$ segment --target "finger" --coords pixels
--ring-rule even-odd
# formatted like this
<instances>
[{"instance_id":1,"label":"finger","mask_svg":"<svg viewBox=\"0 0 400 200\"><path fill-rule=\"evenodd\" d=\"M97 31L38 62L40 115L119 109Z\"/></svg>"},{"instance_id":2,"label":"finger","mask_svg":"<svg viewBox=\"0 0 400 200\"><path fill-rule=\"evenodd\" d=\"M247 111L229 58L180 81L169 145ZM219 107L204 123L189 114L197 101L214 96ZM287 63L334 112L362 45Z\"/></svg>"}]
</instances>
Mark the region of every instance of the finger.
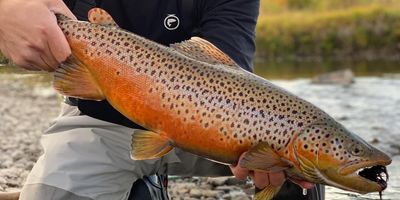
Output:
<instances>
[{"instance_id":1,"label":"finger","mask_svg":"<svg viewBox=\"0 0 400 200\"><path fill-rule=\"evenodd\" d=\"M245 168L240 167L240 165L238 164L236 165L230 165L231 170L235 177L240 180L245 180L249 175L249 170ZM243 157L244 157L246 153L242 153L240 157L239 158L239 163L240 161Z\"/></svg>"},{"instance_id":2,"label":"finger","mask_svg":"<svg viewBox=\"0 0 400 200\"><path fill-rule=\"evenodd\" d=\"M48 65L45 60L44 60L40 54L38 54L37 57L37 59L32 60L28 60L28 65L24 65L26 66L23 68L27 69L37 71L45 70L48 71L50 67Z\"/></svg>"},{"instance_id":3,"label":"finger","mask_svg":"<svg viewBox=\"0 0 400 200\"><path fill-rule=\"evenodd\" d=\"M50 50L50 48L47 42L40 42L38 45L34 45L31 47L32 51L38 52L39 55L34 57L35 59L32 58L32 61L35 62L41 64L41 69L47 71L54 71L54 70L59 64L55 58L54 57ZM37 59L41 60L40 61L40 62L36 60Z\"/></svg>"},{"instance_id":4,"label":"finger","mask_svg":"<svg viewBox=\"0 0 400 200\"><path fill-rule=\"evenodd\" d=\"M254 171L254 172L251 176L253 180L254 184L257 188L262 189L271 184L270 177L270 175L268 173L260 171Z\"/></svg>"},{"instance_id":5,"label":"finger","mask_svg":"<svg viewBox=\"0 0 400 200\"><path fill-rule=\"evenodd\" d=\"M44 60L42 61L46 62L47 65L48 63L48 69L47 67L46 71L53 71L55 70L58 65L59 67L60 62L57 61L57 60L51 51L50 47L47 41L45 45L46 46L43 52Z\"/></svg>"},{"instance_id":6,"label":"finger","mask_svg":"<svg viewBox=\"0 0 400 200\"><path fill-rule=\"evenodd\" d=\"M42 67L42 70L49 71L54 71L55 68L58 64L51 61L49 60L51 59L44 57L46 56L41 54L40 57L41 61L46 65Z\"/></svg>"},{"instance_id":7,"label":"finger","mask_svg":"<svg viewBox=\"0 0 400 200\"><path fill-rule=\"evenodd\" d=\"M305 181L295 180L291 180L292 182L298 185L302 188L307 189L311 189L316 186L315 185L315 184Z\"/></svg>"},{"instance_id":8,"label":"finger","mask_svg":"<svg viewBox=\"0 0 400 200\"><path fill-rule=\"evenodd\" d=\"M53 67L51 66L53 61L51 59L53 58L48 58L45 53L47 51L41 48L27 48L27 52L28 51L25 58L26 62L29 63L30 68L38 68L39 70L43 70L50 71ZM43 44L39 45L42 46Z\"/></svg>"},{"instance_id":9,"label":"finger","mask_svg":"<svg viewBox=\"0 0 400 200\"><path fill-rule=\"evenodd\" d=\"M28 70L36 71L41 70L46 70L50 68L48 63L42 54L42 51L37 48L33 46L32 47L28 47L22 48L22 50L15 51L15 49L10 49L10 51L5 51L11 54L10 55L9 57L12 62L18 66L19 66Z\"/></svg>"},{"instance_id":10,"label":"finger","mask_svg":"<svg viewBox=\"0 0 400 200\"><path fill-rule=\"evenodd\" d=\"M10 200L19 199L20 193L21 192L0 192L0 199L5 200Z\"/></svg>"},{"instance_id":11,"label":"finger","mask_svg":"<svg viewBox=\"0 0 400 200\"><path fill-rule=\"evenodd\" d=\"M249 173L249 170L248 170L244 168L242 168L238 165L234 166L235 165L231 165L230 168L235 177L240 180L244 180L248 177Z\"/></svg>"},{"instance_id":12,"label":"finger","mask_svg":"<svg viewBox=\"0 0 400 200\"><path fill-rule=\"evenodd\" d=\"M270 184L274 186L279 186L283 185L283 184L285 181L286 180L284 172L273 172L269 174L270 180Z\"/></svg>"},{"instance_id":13,"label":"finger","mask_svg":"<svg viewBox=\"0 0 400 200\"><path fill-rule=\"evenodd\" d=\"M54 15L54 19L51 22L46 33L47 33L48 39L48 44L50 51L57 62L60 63L66 60L67 57L71 54L71 50L67 41L63 33L59 27L58 27L55 16Z\"/></svg>"},{"instance_id":14,"label":"finger","mask_svg":"<svg viewBox=\"0 0 400 200\"><path fill-rule=\"evenodd\" d=\"M26 50L22 50L22 52L16 53L10 52L10 58L14 64L28 70L33 70L35 71L40 70L44 67L46 67L46 65L40 58L40 56L38 52L33 50L29 48L24 49Z\"/></svg>"}]
</instances>

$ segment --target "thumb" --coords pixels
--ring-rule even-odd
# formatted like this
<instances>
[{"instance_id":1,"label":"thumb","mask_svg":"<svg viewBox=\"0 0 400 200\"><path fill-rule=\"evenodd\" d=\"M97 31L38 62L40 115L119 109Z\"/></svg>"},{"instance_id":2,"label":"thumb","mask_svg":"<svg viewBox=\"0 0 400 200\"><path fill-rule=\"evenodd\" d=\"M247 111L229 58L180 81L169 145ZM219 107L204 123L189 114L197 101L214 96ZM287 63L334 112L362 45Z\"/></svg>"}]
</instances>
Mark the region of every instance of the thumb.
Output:
<instances>
[{"instance_id":1,"label":"thumb","mask_svg":"<svg viewBox=\"0 0 400 200\"><path fill-rule=\"evenodd\" d=\"M311 189L316 185L314 184L306 181L291 179L289 180L296 184L302 188L307 189Z\"/></svg>"},{"instance_id":2,"label":"thumb","mask_svg":"<svg viewBox=\"0 0 400 200\"><path fill-rule=\"evenodd\" d=\"M57 23L56 17L53 14L53 21L52 19L50 23L51 23L48 27L47 31L48 41L48 45L50 49L50 51L55 59L60 63L66 60L67 57L71 54L71 50L67 41L64 34L60 28Z\"/></svg>"},{"instance_id":3,"label":"thumb","mask_svg":"<svg viewBox=\"0 0 400 200\"><path fill-rule=\"evenodd\" d=\"M71 54L71 50L67 41L64 35L64 34L58 26L56 17L54 16L48 31L48 45L52 53L54 58L60 63L66 60L67 57ZM50 2L49 9L54 13L58 13L63 14L68 17L74 20L78 20L62 0L54 0Z\"/></svg>"}]
</instances>

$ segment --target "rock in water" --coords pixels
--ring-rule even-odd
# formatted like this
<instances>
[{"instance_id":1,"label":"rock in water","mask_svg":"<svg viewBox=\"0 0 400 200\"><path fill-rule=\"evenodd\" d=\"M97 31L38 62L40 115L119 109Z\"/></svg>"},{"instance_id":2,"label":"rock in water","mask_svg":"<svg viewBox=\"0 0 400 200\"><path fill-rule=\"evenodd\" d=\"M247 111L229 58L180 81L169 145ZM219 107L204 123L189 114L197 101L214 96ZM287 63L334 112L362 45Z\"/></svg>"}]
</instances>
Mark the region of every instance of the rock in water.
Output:
<instances>
[{"instance_id":1,"label":"rock in water","mask_svg":"<svg viewBox=\"0 0 400 200\"><path fill-rule=\"evenodd\" d=\"M350 85L355 82L354 79L354 73L349 69L342 69L340 70L334 71L329 73L323 74L317 76L312 79L312 83L317 84L334 84L347 86Z\"/></svg>"}]
</instances>

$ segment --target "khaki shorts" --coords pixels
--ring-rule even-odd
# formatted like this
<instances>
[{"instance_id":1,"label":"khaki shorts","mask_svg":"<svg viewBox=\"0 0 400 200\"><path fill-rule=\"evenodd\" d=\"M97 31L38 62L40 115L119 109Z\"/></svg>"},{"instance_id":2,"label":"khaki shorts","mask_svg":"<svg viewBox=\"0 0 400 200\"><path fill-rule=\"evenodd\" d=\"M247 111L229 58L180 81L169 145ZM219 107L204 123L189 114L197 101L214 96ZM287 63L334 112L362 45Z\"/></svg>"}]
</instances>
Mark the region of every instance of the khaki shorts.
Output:
<instances>
[{"instance_id":1,"label":"khaki shorts","mask_svg":"<svg viewBox=\"0 0 400 200\"><path fill-rule=\"evenodd\" d=\"M131 138L136 130L119 125L92 118L81 114L77 107L63 104L62 112L42 137L41 141L44 151L31 171L23 188L20 200L88 200L92 199L101 200L112 200L127 199L133 182L140 178L159 172L164 174L168 169L168 174L190 176L208 176L231 175L228 166L215 163L186 152L176 149L160 159L141 161L130 160Z\"/></svg>"}]
</instances>

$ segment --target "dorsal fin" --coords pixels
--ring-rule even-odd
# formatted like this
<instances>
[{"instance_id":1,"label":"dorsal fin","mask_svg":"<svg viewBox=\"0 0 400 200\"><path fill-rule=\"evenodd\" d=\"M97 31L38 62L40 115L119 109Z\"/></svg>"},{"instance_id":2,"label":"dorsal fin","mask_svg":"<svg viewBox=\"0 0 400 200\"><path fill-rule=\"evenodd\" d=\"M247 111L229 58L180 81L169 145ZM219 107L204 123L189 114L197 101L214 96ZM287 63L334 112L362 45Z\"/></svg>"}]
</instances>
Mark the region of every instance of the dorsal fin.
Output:
<instances>
[{"instance_id":1,"label":"dorsal fin","mask_svg":"<svg viewBox=\"0 0 400 200\"><path fill-rule=\"evenodd\" d=\"M179 43L171 44L170 46L179 52L191 58L204 62L211 64L219 64L227 66L230 66L234 68L240 69L240 66L227 55L211 43L208 41L199 37L192 37L191 39Z\"/></svg>"},{"instance_id":2,"label":"dorsal fin","mask_svg":"<svg viewBox=\"0 0 400 200\"><path fill-rule=\"evenodd\" d=\"M88 18L89 22L103 25L118 26L111 16L108 12L100 8L93 8L89 10L88 14Z\"/></svg>"}]
</instances>

